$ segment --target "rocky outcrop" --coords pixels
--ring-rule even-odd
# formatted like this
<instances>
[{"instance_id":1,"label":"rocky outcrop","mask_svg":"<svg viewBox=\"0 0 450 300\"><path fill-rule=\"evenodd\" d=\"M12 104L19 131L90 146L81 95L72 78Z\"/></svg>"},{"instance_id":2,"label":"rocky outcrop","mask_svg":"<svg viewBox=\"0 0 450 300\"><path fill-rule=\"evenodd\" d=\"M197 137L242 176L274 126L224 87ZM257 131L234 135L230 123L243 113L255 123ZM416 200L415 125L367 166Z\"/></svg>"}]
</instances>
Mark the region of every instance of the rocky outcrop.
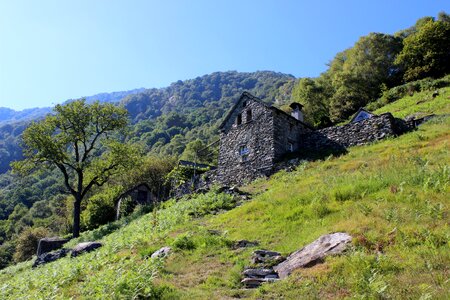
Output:
<instances>
[{"instance_id":1,"label":"rocky outcrop","mask_svg":"<svg viewBox=\"0 0 450 300\"><path fill-rule=\"evenodd\" d=\"M98 242L84 242L76 245L72 250L71 257L75 257L83 253L92 251L102 246L102 243Z\"/></svg>"},{"instance_id":2,"label":"rocky outcrop","mask_svg":"<svg viewBox=\"0 0 450 300\"><path fill-rule=\"evenodd\" d=\"M275 266L274 270L279 276L282 279L288 276L293 271L300 268L310 267L322 262L326 256L339 254L346 250L351 242L352 237L346 233L339 232L325 235L322 236L310 244L288 256L285 261Z\"/></svg>"},{"instance_id":3,"label":"rocky outcrop","mask_svg":"<svg viewBox=\"0 0 450 300\"><path fill-rule=\"evenodd\" d=\"M244 278L240 281L245 287L250 288L255 288L259 286L263 283L274 282L280 279L278 275L271 266L278 263L284 259L279 252L264 250L257 250L253 252L251 260L252 264L257 267L249 268L245 268L242 274Z\"/></svg>"},{"instance_id":4,"label":"rocky outcrop","mask_svg":"<svg viewBox=\"0 0 450 300\"><path fill-rule=\"evenodd\" d=\"M52 237L50 238L44 238L39 240L37 252L37 256L39 256L45 253L61 248L65 243L69 241L69 239L65 239L57 237Z\"/></svg>"},{"instance_id":5,"label":"rocky outcrop","mask_svg":"<svg viewBox=\"0 0 450 300\"><path fill-rule=\"evenodd\" d=\"M165 246L154 252L151 256L151 258L162 258L168 256L172 250L170 247L166 246Z\"/></svg>"},{"instance_id":6,"label":"rocky outcrop","mask_svg":"<svg viewBox=\"0 0 450 300\"><path fill-rule=\"evenodd\" d=\"M64 249L65 248L52 252L44 253L38 256L32 266L34 268L40 265L45 264L50 262L55 261L61 258L66 256L70 251L70 249Z\"/></svg>"},{"instance_id":7,"label":"rocky outcrop","mask_svg":"<svg viewBox=\"0 0 450 300\"><path fill-rule=\"evenodd\" d=\"M84 242L78 244L72 249L65 249L65 248L52 252L48 252L38 255L32 267L34 267L54 261L64 257L71 251L71 257L75 257L83 253L92 251L101 247L103 243L97 242Z\"/></svg>"},{"instance_id":8,"label":"rocky outcrop","mask_svg":"<svg viewBox=\"0 0 450 300\"><path fill-rule=\"evenodd\" d=\"M253 254L251 260L253 264L257 264L272 265L276 263L278 263L284 260L285 259L279 252L264 250L257 250L253 252Z\"/></svg>"},{"instance_id":9,"label":"rocky outcrop","mask_svg":"<svg viewBox=\"0 0 450 300\"><path fill-rule=\"evenodd\" d=\"M259 242L257 241L239 240L235 242L234 243L233 248L235 249L251 247L254 247L259 245Z\"/></svg>"},{"instance_id":10,"label":"rocky outcrop","mask_svg":"<svg viewBox=\"0 0 450 300\"><path fill-rule=\"evenodd\" d=\"M319 263L323 262L326 256L339 254L345 251L351 243L352 237L346 233L340 232L323 235L310 244L299 250L294 252L285 259L280 253L274 251L262 250L258 250L254 251L251 259L253 264L257 266L253 268L246 268L242 273L244 278L240 281L246 288L255 288L261 285L262 283L273 282L286 278L291 272L297 269L311 267Z\"/></svg>"}]
</instances>

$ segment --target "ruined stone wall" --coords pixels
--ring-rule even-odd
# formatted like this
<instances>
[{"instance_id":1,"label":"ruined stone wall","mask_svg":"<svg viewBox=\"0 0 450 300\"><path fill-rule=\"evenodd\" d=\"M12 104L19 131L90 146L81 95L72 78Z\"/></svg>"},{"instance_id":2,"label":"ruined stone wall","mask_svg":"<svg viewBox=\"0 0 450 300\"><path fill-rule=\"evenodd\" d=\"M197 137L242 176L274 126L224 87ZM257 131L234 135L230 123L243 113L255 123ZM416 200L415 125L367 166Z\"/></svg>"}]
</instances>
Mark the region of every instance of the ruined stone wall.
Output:
<instances>
[{"instance_id":1,"label":"ruined stone wall","mask_svg":"<svg viewBox=\"0 0 450 300\"><path fill-rule=\"evenodd\" d=\"M301 147L305 150L328 150L333 149L340 150L352 146L361 145L380 140L389 136L393 136L402 133L403 130L400 126L400 121L395 119L390 113L387 113L377 116L357 122L348 124L341 126L330 127L308 133L301 136Z\"/></svg>"},{"instance_id":2,"label":"ruined stone wall","mask_svg":"<svg viewBox=\"0 0 450 300\"><path fill-rule=\"evenodd\" d=\"M275 161L282 159L285 154L291 152L289 148L289 143L293 144L292 152L297 152L300 148L300 136L307 133L312 131L303 124L297 121L292 117L282 112L275 110L274 113L274 137Z\"/></svg>"},{"instance_id":3,"label":"ruined stone wall","mask_svg":"<svg viewBox=\"0 0 450 300\"><path fill-rule=\"evenodd\" d=\"M268 175L273 165L274 152L273 135L273 122L272 111L264 105L247 98L245 107L240 104L223 128L220 138L219 153L217 176L218 181L226 185L239 185L263 175ZM245 147L249 150L247 156L243 155L239 152L241 147ZM237 116L240 112L242 115L242 125L236 125ZM247 112L249 108L252 112L252 121L246 120Z\"/></svg>"}]
</instances>

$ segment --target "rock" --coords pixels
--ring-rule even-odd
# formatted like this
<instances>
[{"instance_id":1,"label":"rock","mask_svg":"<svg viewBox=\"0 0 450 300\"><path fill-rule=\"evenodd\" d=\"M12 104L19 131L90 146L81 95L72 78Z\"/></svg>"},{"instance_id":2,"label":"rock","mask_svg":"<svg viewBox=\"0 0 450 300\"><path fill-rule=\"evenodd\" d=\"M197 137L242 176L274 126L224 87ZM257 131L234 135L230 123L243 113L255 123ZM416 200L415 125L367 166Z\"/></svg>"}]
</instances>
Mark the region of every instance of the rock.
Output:
<instances>
[{"instance_id":1,"label":"rock","mask_svg":"<svg viewBox=\"0 0 450 300\"><path fill-rule=\"evenodd\" d=\"M240 282L245 286L249 288L255 288L259 286L263 283L272 282L278 281L280 279L274 278L245 278Z\"/></svg>"},{"instance_id":2,"label":"rock","mask_svg":"<svg viewBox=\"0 0 450 300\"><path fill-rule=\"evenodd\" d=\"M222 234L221 231L218 230L208 229L207 232L212 235L215 235L220 236Z\"/></svg>"},{"instance_id":3,"label":"rock","mask_svg":"<svg viewBox=\"0 0 450 300\"><path fill-rule=\"evenodd\" d=\"M256 241L240 240L238 241L236 241L233 246L234 249L250 247L258 246L259 244L260 243Z\"/></svg>"},{"instance_id":4,"label":"rock","mask_svg":"<svg viewBox=\"0 0 450 300\"><path fill-rule=\"evenodd\" d=\"M165 257L170 254L170 253L172 249L170 247L166 246L154 252L151 256L151 258L161 258Z\"/></svg>"},{"instance_id":5,"label":"rock","mask_svg":"<svg viewBox=\"0 0 450 300\"><path fill-rule=\"evenodd\" d=\"M67 242L70 240L57 237L52 237L50 238L46 238L40 239L38 244L37 255L38 257L43 254L60 248Z\"/></svg>"},{"instance_id":6,"label":"rock","mask_svg":"<svg viewBox=\"0 0 450 300\"><path fill-rule=\"evenodd\" d=\"M439 90L435 90L432 94L433 99L434 98L438 96L439 96Z\"/></svg>"},{"instance_id":7,"label":"rock","mask_svg":"<svg viewBox=\"0 0 450 300\"><path fill-rule=\"evenodd\" d=\"M72 250L72 252L71 257L75 257L85 252L89 252L101 247L103 245L99 242L84 242L76 245Z\"/></svg>"},{"instance_id":8,"label":"rock","mask_svg":"<svg viewBox=\"0 0 450 300\"><path fill-rule=\"evenodd\" d=\"M67 253L71 251L70 249L63 249L65 248L58 250L57 251L44 253L38 256L32 266L34 268L40 265L45 264L50 262L55 261L67 255Z\"/></svg>"},{"instance_id":9,"label":"rock","mask_svg":"<svg viewBox=\"0 0 450 300\"><path fill-rule=\"evenodd\" d=\"M268 268L262 269L263 268L259 269L245 269L242 274L245 276L243 277L252 278L266 278L270 276L271 278L278 278L278 276L274 271L272 268ZM275 277L271 277L273 276L275 276Z\"/></svg>"},{"instance_id":10,"label":"rock","mask_svg":"<svg viewBox=\"0 0 450 300\"><path fill-rule=\"evenodd\" d=\"M278 273L279 277L282 279L288 276L293 271L299 268L311 267L318 263L322 262L326 256L331 255L339 254L346 250L352 239L352 237L346 233L339 232L337 233L328 234L322 236L310 244L288 256L285 261L275 266L274 271Z\"/></svg>"},{"instance_id":11,"label":"rock","mask_svg":"<svg viewBox=\"0 0 450 300\"><path fill-rule=\"evenodd\" d=\"M271 251L265 250L257 250L253 252L252 259L252 263L257 264L262 263L267 264L278 263L284 260L285 258L281 256L282 255L278 252Z\"/></svg>"}]
</instances>

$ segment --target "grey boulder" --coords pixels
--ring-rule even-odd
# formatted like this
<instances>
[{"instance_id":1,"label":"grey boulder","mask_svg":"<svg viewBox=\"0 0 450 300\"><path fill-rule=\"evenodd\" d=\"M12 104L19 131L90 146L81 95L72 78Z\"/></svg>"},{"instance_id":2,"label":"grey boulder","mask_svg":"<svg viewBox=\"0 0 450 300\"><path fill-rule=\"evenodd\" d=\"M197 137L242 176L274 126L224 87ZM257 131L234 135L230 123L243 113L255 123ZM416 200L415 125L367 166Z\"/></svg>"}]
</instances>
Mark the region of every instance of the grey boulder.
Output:
<instances>
[{"instance_id":1,"label":"grey boulder","mask_svg":"<svg viewBox=\"0 0 450 300\"><path fill-rule=\"evenodd\" d=\"M99 242L84 242L77 244L72 250L71 257L75 257L85 252L89 252L101 247L103 245Z\"/></svg>"},{"instance_id":2,"label":"grey boulder","mask_svg":"<svg viewBox=\"0 0 450 300\"><path fill-rule=\"evenodd\" d=\"M37 256L39 256L45 253L61 248L65 243L69 241L69 239L65 239L57 237L51 237L49 238L44 238L39 240L37 252Z\"/></svg>"},{"instance_id":3,"label":"grey boulder","mask_svg":"<svg viewBox=\"0 0 450 300\"><path fill-rule=\"evenodd\" d=\"M58 250L57 251L44 253L38 256L32 266L34 268L40 265L45 264L50 262L55 261L66 256L69 251L70 253L70 249L63 249L65 248Z\"/></svg>"},{"instance_id":4,"label":"grey boulder","mask_svg":"<svg viewBox=\"0 0 450 300\"><path fill-rule=\"evenodd\" d=\"M170 253L172 249L170 247L166 246L154 252L151 256L151 258L159 258L166 257Z\"/></svg>"},{"instance_id":5,"label":"grey boulder","mask_svg":"<svg viewBox=\"0 0 450 300\"><path fill-rule=\"evenodd\" d=\"M293 271L300 268L310 267L322 262L326 256L340 254L346 250L351 242L352 237L346 233L340 232L327 234L320 237L310 244L299 250L294 252L286 258L286 260L277 265L273 268L278 274L281 279L285 278Z\"/></svg>"}]
</instances>

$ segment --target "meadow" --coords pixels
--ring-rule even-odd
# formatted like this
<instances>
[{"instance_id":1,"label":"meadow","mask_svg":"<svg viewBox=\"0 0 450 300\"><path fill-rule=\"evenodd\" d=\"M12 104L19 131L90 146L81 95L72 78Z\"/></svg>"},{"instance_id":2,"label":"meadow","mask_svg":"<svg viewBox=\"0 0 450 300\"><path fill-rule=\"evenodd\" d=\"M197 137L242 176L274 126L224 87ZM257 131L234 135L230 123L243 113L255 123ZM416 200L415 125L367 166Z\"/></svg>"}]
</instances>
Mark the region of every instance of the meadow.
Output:
<instances>
[{"instance_id":1,"label":"meadow","mask_svg":"<svg viewBox=\"0 0 450 300\"><path fill-rule=\"evenodd\" d=\"M350 148L347 154L318 161L304 161L293 171L282 171L267 179L259 179L241 189L251 194L251 199L246 201L238 200L215 189L209 192L163 203L148 214L111 223L92 231L83 233L79 239L70 241L69 247L86 240L99 240L105 245L97 251L74 258L68 257L31 270L32 261L21 263L0 271L0 293L4 299L222 299L240 298L261 299L321 299L334 298L383 299L447 299L450 295L449 270L450 260L449 241L450 149L450 118L447 114L450 109L450 88L443 88L437 97L431 97L431 92L423 92L408 96L379 109L376 113L391 111L397 118L420 112L441 115L422 125L415 131L369 145ZM353 236L352 247L345 255L327 258L324 263L294 272L288 279L249 290L242 288L240 281L243 268L249 265L252 251L260 248L278 251L286 255L317 239L320 235L344 230ZM152 259L149 255L166 244L173 248L173 253L164 259ZM241 239L260 242L258 247L235 249L234 242Z\"/></svg>"}]
</instances>

